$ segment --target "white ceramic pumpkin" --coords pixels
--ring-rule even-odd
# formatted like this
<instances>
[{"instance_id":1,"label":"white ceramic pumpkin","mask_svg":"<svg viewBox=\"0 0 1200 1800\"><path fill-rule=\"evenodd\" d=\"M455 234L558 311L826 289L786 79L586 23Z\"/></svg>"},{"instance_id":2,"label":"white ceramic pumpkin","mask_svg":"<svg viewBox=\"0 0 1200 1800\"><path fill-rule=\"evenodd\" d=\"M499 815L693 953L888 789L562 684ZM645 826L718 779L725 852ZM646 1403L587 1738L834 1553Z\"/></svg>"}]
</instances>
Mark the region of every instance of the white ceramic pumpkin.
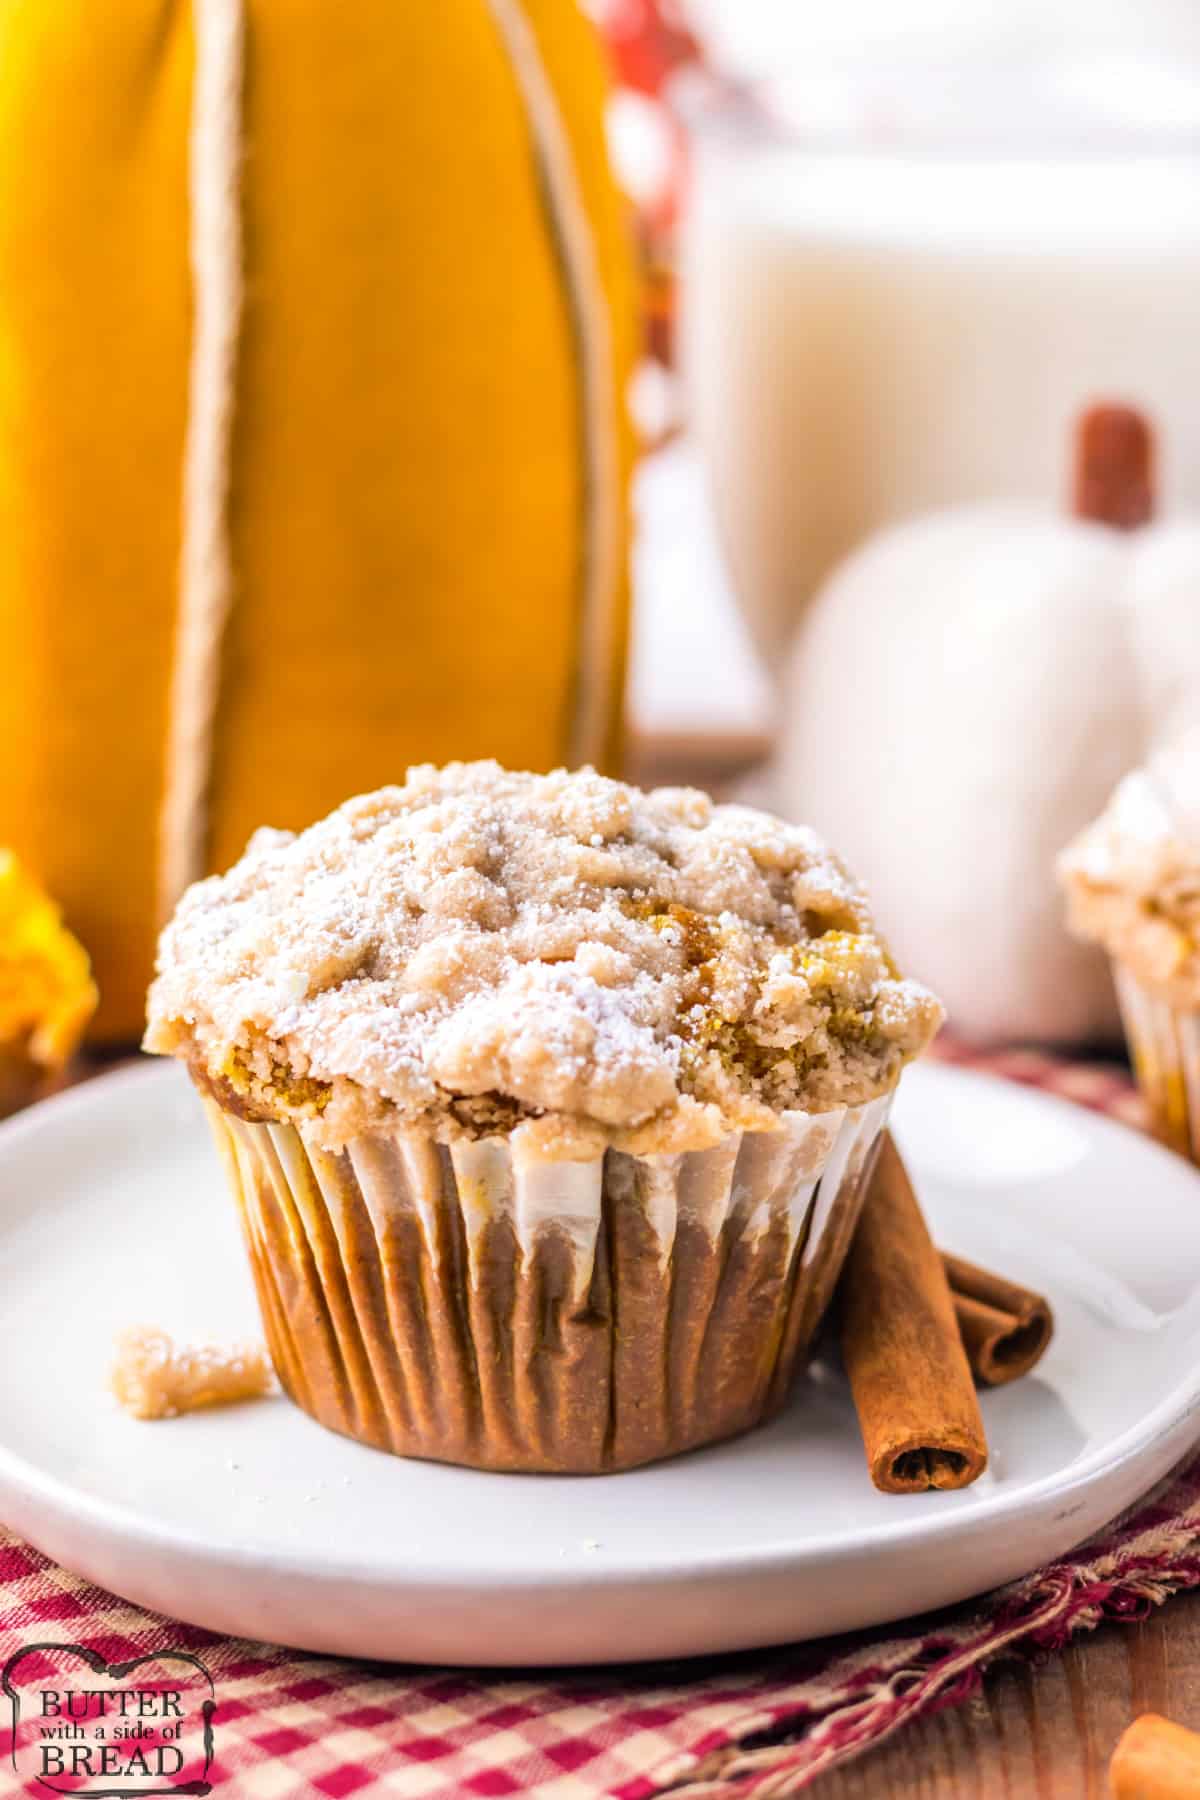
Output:
<instances>
[{"instance_id":1,"label":"white ceramic pumpkin","mask_svg":"<svg viewBox=\"0 0 1200 1800\"><path fill-rule=\"evenodd\" d=\"M1149 437L1136 414L1098 408L1081 427L1076 493L1079 518L1006 505L983 505L925 516L875 538L838 570L813 605L787 668L781 746L774 777L775 806L826 831L868 883L899 962L935 987L948 1006L951 1028L981 1040L1081 1041L1117 1035L1118 1022L1106 963L1067 937L1052 872L1055 855L1102 806L1119 777L1200 713L1200 520L1149 525Z\"/></svg>"}]
</instances>

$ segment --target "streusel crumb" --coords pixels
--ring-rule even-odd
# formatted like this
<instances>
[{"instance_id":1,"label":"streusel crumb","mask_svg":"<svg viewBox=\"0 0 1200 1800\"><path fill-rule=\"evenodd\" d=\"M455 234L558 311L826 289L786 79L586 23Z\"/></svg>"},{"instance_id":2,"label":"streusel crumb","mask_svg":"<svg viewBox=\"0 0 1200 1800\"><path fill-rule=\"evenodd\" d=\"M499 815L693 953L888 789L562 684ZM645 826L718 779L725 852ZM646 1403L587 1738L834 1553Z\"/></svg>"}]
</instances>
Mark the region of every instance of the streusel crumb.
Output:
<instances>
[{"instance_id":1,"label":"streusel crumb","mask_svg":"<svg viewBox=\"0 0 1200 1800\"><path fill-rule=\"evenodd\" d=\"M232 1404L265 1396L275 1391L275 1374L264 1346L244 1344L225 1347L212 1343L176 1344L167 1333L157 1328L143 1326L126 1329L117 1339L115 1359L110 1374L110 1390L123 1409L138 1419L163 1419L207 1407Z\"/></svg>"},{"instance_id":2,"label":"streusel crumb","mask_svg":"<svg viewBox=\"0 0 1200 1800\"><path fill-rule=\"evenodd\" d=\"M188 890L161 941L145 1047L184 1058L221 1103L250 1117L303 1121L307 1139L332 1150L369 1128L420 1125L444 1140L521 1129L531 1150L582 1157L609 1143L645 1154L713 1143L733 1128L770 1128L781 1109L828 1110L885 1092L936 1031L942 1010L927 989L898 977L870 918L864 892L812 831L686 788L643 791L588 771L521 775L487 762L411 768L406 783L353 799L300 835L260 830L237 866Z\"/></svg>"}]
</instances>

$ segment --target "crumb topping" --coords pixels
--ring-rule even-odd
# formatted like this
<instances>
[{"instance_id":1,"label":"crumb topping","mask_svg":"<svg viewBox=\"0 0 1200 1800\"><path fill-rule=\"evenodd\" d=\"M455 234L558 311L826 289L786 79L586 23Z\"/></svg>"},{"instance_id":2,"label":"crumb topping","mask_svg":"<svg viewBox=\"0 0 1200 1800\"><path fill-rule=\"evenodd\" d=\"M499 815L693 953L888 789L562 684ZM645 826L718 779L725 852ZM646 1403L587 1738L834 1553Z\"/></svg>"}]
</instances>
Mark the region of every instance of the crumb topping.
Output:
<instances>
[{"instance_id":1,"label":"crumb topping","mask_svg":"<svg viewBox=\"0 0 1200 1800\"><path fill-rule=\"evenodd\" d=\"M1200 736L1198 732L1159 752L1119 784L1103 814L1074 840L1058 861L1059 878L1068 898L1068 923L1076 936L1096 942L1174 1005L1200 1007Z\"/></svg>"},{"instance_id":2,"label":"crumb topping","mask_svg":"<svg viewBox=\"0 0 1200 1800\"><path fill-rule=\"evenodd\" d=\"M213 1343L176 1344L167 1333L155 1327L137 1326L119 1333L109 1386L120 1407L139 1420L169 1418L203 1408L239 1403L268 1395L276 1390L274 1372L265 1348L255 1344L224 1346Z\"/></svg>"},{"instance_id":3,"label":"crumb topping","mask_svg":"<svg viewBox=\"0 0 1200 1800\"><path fill-rule=\"evenodd\" d=\"M712 1143L734 1128L770 1128L781 1109L823 1111L885 1092L940 1024L941 1007L923 986L899 978L872 923L863 891L812 831L686 788L643 791L585 770L531 776L477 763L413 767L405 784L355 798L299 835L263 829L231 871L190 888L161 939L145 1047L184 1058L223 1104L248 1116L306 1121L306 1136L334 1150L362 1130L408 1123L445 1139L521 1129L548 1154L589 1155L609 1143L644 1154Z\"/></svg>"}]
</instances>

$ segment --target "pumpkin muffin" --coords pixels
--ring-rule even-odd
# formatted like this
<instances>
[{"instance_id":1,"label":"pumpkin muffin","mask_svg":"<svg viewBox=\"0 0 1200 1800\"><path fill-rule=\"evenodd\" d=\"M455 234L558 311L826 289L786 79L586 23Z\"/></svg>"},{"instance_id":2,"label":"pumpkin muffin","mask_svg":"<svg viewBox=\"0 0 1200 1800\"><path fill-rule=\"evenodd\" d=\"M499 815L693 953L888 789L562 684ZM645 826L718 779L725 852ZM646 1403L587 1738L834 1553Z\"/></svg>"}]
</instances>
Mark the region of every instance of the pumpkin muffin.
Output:
<instances>
[{"instance_id":1,"label":"pumpkin muffin","mask_svg":"<svg viewBox=\"0 0 1200 1800\"><path fill-rule=\"evenodd\" d=\"M1200 732L1187 734L1121 781L1104 811L1059 857L1059 877L1067 896L1068 923L1077 937L1100 944L1111 957L1115 985L1135 1070L1158 1134L1175 1148L1200 1162Z\"/></svg>"},{"instance_id":2,"label":"pumpkin muffin","mask_svg":"<svg viewBox=\"0 0 1200 1800\"><path fill-rule=\"evenodd\" d=\"M812 832L684 788L643 792L589 771L519 774L489 762L410 769L406 783L354 799L300 835L260 830L235 868L190 888L162 937L145 1046L184 1059L206 1103L238 1202L272 1356L286 1392L324 1425L391 1451L494 1469L594 1472L632 1466L750 1428L780 1406L833 1290L898 1077L941 1021L934 996L896 973L859 887Z\"/></svg>"}]
</instances>

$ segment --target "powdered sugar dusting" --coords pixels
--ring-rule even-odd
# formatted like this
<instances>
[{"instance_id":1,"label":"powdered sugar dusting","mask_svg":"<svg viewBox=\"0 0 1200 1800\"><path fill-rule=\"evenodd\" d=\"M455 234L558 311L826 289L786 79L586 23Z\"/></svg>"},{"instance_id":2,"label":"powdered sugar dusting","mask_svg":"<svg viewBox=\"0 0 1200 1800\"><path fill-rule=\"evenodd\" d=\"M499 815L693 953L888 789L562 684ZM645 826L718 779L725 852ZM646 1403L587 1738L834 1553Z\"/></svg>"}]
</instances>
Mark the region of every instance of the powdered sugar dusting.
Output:
<instances>
[{"instance_id":1,"label":"powdered sugar dusting","mask_svg":"<svg viewBox=\"0 0 1200 1800\"><path fill-rule=\"evenodd\" d=\"M597 1137L643 1151L713 1141L735 1126L770 1126L779 1110L855 1104L885 1089L936 1028L941 1012L926 990L897 978L873 929L863 892L813 832L742 806L717 806L695 789L640 790L586 771L536 776L481 763L410 769L406 784L355 798L300 835L259 831L236 867L189 889L162 938L146 1047L182 1056L251 1114L305 1120L311 1137L334 1148L373 1124L419 1123L445 1137L523 1127L562 1153L591 1153Z\"/></svg>"}]
</instances>

